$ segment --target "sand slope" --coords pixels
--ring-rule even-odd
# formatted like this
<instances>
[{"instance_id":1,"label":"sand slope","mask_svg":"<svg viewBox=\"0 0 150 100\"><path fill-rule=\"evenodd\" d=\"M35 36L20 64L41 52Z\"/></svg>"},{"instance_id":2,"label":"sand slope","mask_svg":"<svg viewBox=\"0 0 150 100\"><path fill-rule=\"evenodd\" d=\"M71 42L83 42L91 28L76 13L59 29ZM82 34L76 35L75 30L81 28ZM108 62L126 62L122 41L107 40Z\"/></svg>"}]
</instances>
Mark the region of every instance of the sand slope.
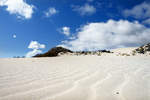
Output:
<instances>
[{"instance_id":1,"label":"sand slope","mask_svg":"<svg viewBox=\"0 0 150 100\"><path fill-rule=\"evenodd\" d=\"M62 57L42 58L20 58L12 59L14 58L6 59L0 59L0 100L150 100L150 56L131 56L127 57L117 56L60 56Z\"/></svg>"}]
</instances>

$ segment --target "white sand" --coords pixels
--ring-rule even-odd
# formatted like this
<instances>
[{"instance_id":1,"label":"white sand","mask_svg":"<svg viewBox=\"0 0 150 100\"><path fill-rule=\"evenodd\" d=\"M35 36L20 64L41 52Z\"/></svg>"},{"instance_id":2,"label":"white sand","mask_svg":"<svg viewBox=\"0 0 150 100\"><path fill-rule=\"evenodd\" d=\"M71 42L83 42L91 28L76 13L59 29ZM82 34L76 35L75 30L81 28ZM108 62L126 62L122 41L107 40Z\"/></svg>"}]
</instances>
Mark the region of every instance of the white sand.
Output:
<instances>
[{"instance_id":1,"label":"white sand","mask_svg":"<svg viewBox=\"0 0 150 100\"><path fill-rule=\"evenodd\" d=\"M60 56L62 57L42 58L18 58L0 59L0 100L150 100L150 56Z\"/></svg>"},{"instance_id":2,"label":"white sand","mask_svg":"<svg viewBox=\"0 0 150 100\"><path fill-rule=\"evenodd\" d=\"M139 47L131 47L127 48L121 48L110 50L116 53L124 53L131 54L133 50L137 49Z\"/></svg>"}]
</instances>

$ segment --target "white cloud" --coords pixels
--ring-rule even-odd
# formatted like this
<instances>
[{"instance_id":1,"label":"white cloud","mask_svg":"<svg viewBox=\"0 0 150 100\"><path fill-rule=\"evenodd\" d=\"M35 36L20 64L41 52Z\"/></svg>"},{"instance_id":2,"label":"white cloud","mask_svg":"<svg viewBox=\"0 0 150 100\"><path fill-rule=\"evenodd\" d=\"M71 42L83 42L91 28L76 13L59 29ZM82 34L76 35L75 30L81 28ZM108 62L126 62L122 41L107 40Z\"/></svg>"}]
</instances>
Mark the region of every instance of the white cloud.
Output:
<instances>
[{"instance_id":1,"label":"white cloud","mask_svg":"<svg viewBox=\"0 0 150 100\"><path fill-rule=\"evenodd\" d=\"M14 34L13 37L14 38L18 37Z\"/></svg>"},{"instance_id":2,"label":"white cloud","mask_svg":"<svg viewBox=\"0 0 150 100\"><path fill-rule=\"evenodd\" d=\"M36 41L31 41L28 47L29 49L33 49L33 50L28 52L26 55L26 57L31 57L37 54L42 53L42 50L38 50L40 49L44 49L45 47L45 45L43 44L41 44Z\"/></svg>"},{"instance_id":3,"label":"white cloud","mask_svg":"<svg viewBox=\"0 0 150 100\"><path fill-rule=\"evenodd\" d=\"M6 10L11 14L16 14L19 19L21 17L22 19L22 17L26 19L28 19L32 17L33 11L34 6L32 5L27 4L24 0L0 0L0 6L6 6L7 7Z\"/></svg>"},{"instance_id":4,"label":"white cloud","mask_svg":"<svg viewBox=\"0 0 150 100\"><path fill-rule=\"evenodd\" d=\"M145 24L150 25L150 18L145 20L141 23Z\"/></svg>"},{"instance_id":5,"label":"white cloud","mask_svg":"<svg viewBox=\"0 0 150 100\"><path fill-rule=\"evenodd\" d=\"M101 22L97 23L90 23L81 27L78 32L76 38L76 39L63 42L62 43L62 44L58 46L62 46L68 48L72 50L91 50L108 49L122 47L137 46L150 42L150 29L141 24L137 22L131 22L124 20L117 21L113 20L110 20L105 23Z\"/></svg>"},{"instance_id":6,"label":"white cloud","mask_svg":"<svg viewBox=\"0 0 150 100\"><path fill-rule=\"evenodd\" d=\"M53 7L51 9L50 7L46 13L45 11L45 16L48 17L49 17L56 14L57 13L59 12Z\"/></svg>"},{"instance_id":7,"label":"white cloud","mask_svg":"<svg viewBox=\"0 0 150 100\"><path fill-rule=\"evenodd\" d=\"M71 35L70 34L70 27L65 27L67 26L61 28L61 33L62 33L67 36Z\"/></svg>"},{"instance_id":8,"label":"white cloud","mask_svg":"<svg viewBox=\"0 0 150 100\"><path fill-rule=\"evenodd\" d=\"M39 54L43 52L41 50L33 49L34 50L30 51L26 54L26 57L31 57L37 54Z\"/></svg>"},{"instance_id":9,"label":"white cloud","mask_svg":"<svg viewBox=\"0 0 150 100\"><path fill-rule=\"evenodd\" d=\"M28 47L30 49L40 49L45 48L45 45L43 44L41 44L36 41L31 41Z\"/></svg>"},{"instance_id":10,"label":"white cloud","mask_svg":"<svg viewBox=\"0 0 150 100\"><path fill-rule=\"evenodd\" d=\"M73 6L73 11L77 11L81 16L87 15L91 15L95 13L96 12L96 8L94 6L87 4L86 4L82 6Z\"/></svg>"},{"instance_id":11,"label":"white cloud","mask_svg":"<svg viewBox=\"0 0 150 100\"><path fill-rule=\"evenodd\" d=\"M150 3L148 3L144 2L140 4L135 6L131 9L127 9L123 12L125 16L128 16L126 17L131 16L137 18L149 18L150 16Z\"/></svg>"}]
</instances>

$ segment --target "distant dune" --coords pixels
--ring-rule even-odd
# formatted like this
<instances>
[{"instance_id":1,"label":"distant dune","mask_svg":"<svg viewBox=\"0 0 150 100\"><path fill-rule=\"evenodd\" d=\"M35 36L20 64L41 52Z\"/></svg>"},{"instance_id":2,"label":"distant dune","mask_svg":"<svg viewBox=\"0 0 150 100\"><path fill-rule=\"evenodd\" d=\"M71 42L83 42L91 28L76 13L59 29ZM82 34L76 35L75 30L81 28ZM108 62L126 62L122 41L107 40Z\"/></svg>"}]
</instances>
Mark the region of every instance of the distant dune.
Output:
<instances>
[{"instance_id":1,"label":"distant dune","mask_svg":"<svg viewBox=\"0 0 150 100\"><path fill-rule=\"evenodd\" d=\"M115 53L104 53L100 56L94 55L79 55L81 56L73 55L62 55L58 57L33 58L10 58L0 59L0 100L150 100L150 56L143 55L141 56L136 55L132 56L133 55L128 56L116 55L122 53L130 53L131 49L129 49L117 49L112 51Z\"/></svg>"},{"instance_id":2,"label":"distant dune","mask_svg":"<svg viewBox=\"0 0 150 100\"><path fill-rule=\"evenodd\" d=\"M89 51L72 51L66 48L60 47L56 47L52 48L47 52L42 54L38 54L32 57L54 57L64 55L98 55L98 56L110 54L109 55L125 56L135 56L143 54L146 55L150 55L150 43L147 44L140 47L136 47L124 48L119 48L115 49L108 51L110 50L105 50Z\"/></svg>"}]
</instances>

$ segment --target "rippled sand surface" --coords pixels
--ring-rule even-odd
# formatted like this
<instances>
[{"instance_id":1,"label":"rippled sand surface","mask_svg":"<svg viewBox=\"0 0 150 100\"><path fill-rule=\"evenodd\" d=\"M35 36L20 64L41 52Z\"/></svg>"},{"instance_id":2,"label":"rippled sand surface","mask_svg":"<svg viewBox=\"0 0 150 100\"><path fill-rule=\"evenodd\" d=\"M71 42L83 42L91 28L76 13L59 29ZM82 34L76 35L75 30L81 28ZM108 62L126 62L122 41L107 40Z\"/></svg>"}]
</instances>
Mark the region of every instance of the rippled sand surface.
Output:
<instances>
[{"instance_id":1,"label":"rippled sand surface","mask_svg":"<svg viewBox=\"0 0 150 100\"><path fill-rule=\"evenodd\" d=\"M126 57L118 56L60 56L62 57L42 58L16 58L0 59L0 100L150 100L150 56L130 56Z\"/></svg>"}]
</instances>

